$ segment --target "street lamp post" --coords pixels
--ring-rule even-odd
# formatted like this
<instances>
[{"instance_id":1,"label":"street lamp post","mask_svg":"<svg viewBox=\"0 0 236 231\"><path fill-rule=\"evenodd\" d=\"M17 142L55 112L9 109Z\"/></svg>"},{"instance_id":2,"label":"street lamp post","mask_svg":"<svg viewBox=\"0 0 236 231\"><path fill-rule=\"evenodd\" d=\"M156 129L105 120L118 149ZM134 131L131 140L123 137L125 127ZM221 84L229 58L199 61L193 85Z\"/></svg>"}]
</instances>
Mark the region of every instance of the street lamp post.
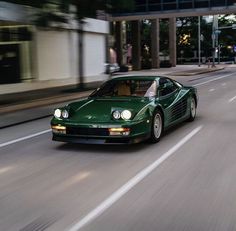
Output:
<instances>
[{"instance_id":1,"label":"street lamp post","mask_svg":"<svg viewBox=\"0 0 236 231\"><path fill-rule=\"evenodd\" d=\"M213 26L212 40L212 67L215 67L215 30Z\"/></svg>"},{"instance_id":2,"label":"street lamp post","mask_svg":"<svg viewBox=\"0 0 236 231\"><path fill-rule=\"evenodd\" d=\"M218 64L220 64L220 60L221 50L221 45L219 43L218 48Z\"/></svg>"},{"instance_id":3,"label":"street lamp post","mask_svg":"<svg viewBox=\"0 0 236 231\"><path fill-rule=\"evenodd\" d=\"M212 67L215 67L215 63L216 47L216 35L217 37L216 33L218 30L218 15L214 15L213 17L212 30Z\"/></svg>"},{"instance_id":4,"label":"street lamp post","mask_svg":"<svg viewBox=\"0 0 236 231\"><path fill-rule=\"evenodd\" d=\"M200 25L201 21L200 23L201 18L202 17L198 16L198 65L200 68L201 64L201 23Z\"/></svg>"}]
</instances>

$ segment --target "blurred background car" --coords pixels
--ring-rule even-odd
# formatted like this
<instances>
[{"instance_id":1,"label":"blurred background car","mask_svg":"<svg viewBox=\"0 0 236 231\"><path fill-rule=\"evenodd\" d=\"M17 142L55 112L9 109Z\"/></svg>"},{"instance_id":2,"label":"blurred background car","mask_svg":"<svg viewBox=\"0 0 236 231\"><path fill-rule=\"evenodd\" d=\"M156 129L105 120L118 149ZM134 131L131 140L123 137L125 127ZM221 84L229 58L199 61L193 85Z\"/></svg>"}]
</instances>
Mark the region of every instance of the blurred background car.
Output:
<instances>
[{"instance_id":1,"label":"blurred background car","mask_svg":"<svg viewBox=\"0 0 236 231\"><path fill-rule=\"evenodd\" d=\"M111 74L117 72L121 71L120 70L120 65L119 67L118 63L111 63L113 64L109 63L105 63L105 73L107 74Z\"/></svg>"}]
</instances>

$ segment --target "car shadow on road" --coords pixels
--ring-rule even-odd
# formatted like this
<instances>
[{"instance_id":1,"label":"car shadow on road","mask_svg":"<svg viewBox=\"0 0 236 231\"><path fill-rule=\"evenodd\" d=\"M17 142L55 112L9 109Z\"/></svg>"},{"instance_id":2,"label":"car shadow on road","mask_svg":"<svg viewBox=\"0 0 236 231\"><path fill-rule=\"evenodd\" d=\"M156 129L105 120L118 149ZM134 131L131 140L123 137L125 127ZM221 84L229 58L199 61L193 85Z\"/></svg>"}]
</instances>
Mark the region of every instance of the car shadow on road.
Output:
<instances>
[{"instance_id":1,"label":"car shadow on road","mask_svg":"<svg viewBox=\"0 0 236 231\"><path fill-rule=\"evenodd\" d=\"M167 129L164 133L162 137L163 138L167 137L178 130L186 127L195 127L199 125L199 121L203 120L202 119L202 116L200 115L198 115L193 122L185 121L184 121L181 123L175 125Z\"/></svg>"},{"instance_id":2,"label":"car shadow on road","mask_svg":"<svg viewBox=\"0 0 236 231\"><path fill-rule=\"evenodd\" d=\"M79 152L90 153L111 154L112 152L113 156L115 154L124 155L133 153L140 152L140 150L145 149L148 145L148 143L144 142L136 144L131 144L125 145L127 144L122 145L112 144L108 144L104 145L100 144L83 144L67 143L60 145L57 148L57 150L64 151Z\"/></svg>"}]
</instances>

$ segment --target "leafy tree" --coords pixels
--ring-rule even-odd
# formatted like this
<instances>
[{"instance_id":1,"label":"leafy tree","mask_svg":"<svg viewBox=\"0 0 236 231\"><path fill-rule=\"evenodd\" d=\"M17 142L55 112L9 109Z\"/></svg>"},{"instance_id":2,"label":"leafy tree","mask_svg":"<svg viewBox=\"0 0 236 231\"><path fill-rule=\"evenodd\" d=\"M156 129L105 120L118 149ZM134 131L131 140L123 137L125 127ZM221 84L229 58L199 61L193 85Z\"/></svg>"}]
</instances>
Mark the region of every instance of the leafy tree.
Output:
<instances>
[{"instance_id":1,"label":"leafy tree","mask_svg":"<svg viewBox=\"0 0 236 231\"><path fill-rule=\"evenodd\" d=\"M236 30L231 28L228 28L224 29L220 29L221 32L218 35L219 45L220 43L221 49L221 54L222 58L228 57L232 60L234 56L236 56L235 51L234 53L233 46L235 46L236 45L235 38L236 34ZM232 24L236 24L236 15L223 15L219 17L219 28L222 27L232 26Z\"/></svg>"},{"instance_id":2,"label":"leafy tree","mask_svg":"<svg viewBox=\"0 0 236 231\"><path fill-rule=\"evenodd\" d=\"M160 36L160 52L166 53L164 54L167 55L169 54L168 50L169 52L169 25L168 20L164 19L161 19L160 22L160 34L159 32Z\"/></svg>"},{"instance_id":3,"label":"leafy tree","mask_svg":"<svg viewBox=\"0 0 236 231\"><path fill-rule=\"evenodd\" d=\"M198 18L196 17L184 17L182 18L178 18L177 20L179 27L177 27L177 57L181 57L182 55L185 57L193 57L193 51L198 49Z\"/></svg>"},{"instance_id":4,"label":"leafy tree","mask_svg":"<svg viewBox=\"0 0 236 231\"><path fill-rule=\"evenodd\" d=\"M142 69L147 69L151 68L151 21L149 20L143 20L141 24L141 57L142 55L141 63Z\"/></svg>"},{"instance_id":5,"label":"leafy tree","mask_svg":"<svg viewBox=\"0 0 236 231\"><path fill-rule=\"evenodd\" d=\"M177 28L177 58L182 56L181 52L184 52L183 57L189 58L193 57L193 50L198 50L198 21L197 17L184 17L176 19L182 23L179 23L181 26ZM232 48L235 43L234 39L236 34L236 30L233 30L230 28L226 29L221 29L218 35L218 40L221 47L221 56L227 60L231 58L235 55ZM201 51L202 49L201 57L212 57L212 22L209 20L201 19L201 32L203 40L201 42ZM236 15L220 15L219 18L219 27L224 27L231 26L236 23ZM182 39L187 35L187 40ZM216 38L217 40L217 35Z\"/></svg>"}]
</instances>

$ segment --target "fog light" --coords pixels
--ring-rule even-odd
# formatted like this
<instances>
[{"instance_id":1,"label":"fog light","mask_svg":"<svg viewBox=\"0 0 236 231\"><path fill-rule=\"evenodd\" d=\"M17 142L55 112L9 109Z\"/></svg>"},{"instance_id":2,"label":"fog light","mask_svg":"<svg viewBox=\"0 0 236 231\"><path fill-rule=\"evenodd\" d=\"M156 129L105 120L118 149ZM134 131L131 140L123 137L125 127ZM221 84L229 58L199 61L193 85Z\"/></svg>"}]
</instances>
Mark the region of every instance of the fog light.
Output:
<instances>
[{"instance_id":1,"label":"fog light","mask_svg":"<svg viewBox=\"0 0 236 231\"><path fill-rule=\"evenodd\" d=\"M50 128L52 128L52 132L55 133L62 134L66 134L66 127L64 126L58 125L54 125Z\"/></svg>"},{"instance_id":2,"label":"fog light","mask_svg":"<svg viewBox=\"0 0 236 231\"><path fill-rule=\"evenodd\" d=\"M130 128L109 128L109 134L112 136L128 136L130 133Z\"/></svg>"}]
</instances>

